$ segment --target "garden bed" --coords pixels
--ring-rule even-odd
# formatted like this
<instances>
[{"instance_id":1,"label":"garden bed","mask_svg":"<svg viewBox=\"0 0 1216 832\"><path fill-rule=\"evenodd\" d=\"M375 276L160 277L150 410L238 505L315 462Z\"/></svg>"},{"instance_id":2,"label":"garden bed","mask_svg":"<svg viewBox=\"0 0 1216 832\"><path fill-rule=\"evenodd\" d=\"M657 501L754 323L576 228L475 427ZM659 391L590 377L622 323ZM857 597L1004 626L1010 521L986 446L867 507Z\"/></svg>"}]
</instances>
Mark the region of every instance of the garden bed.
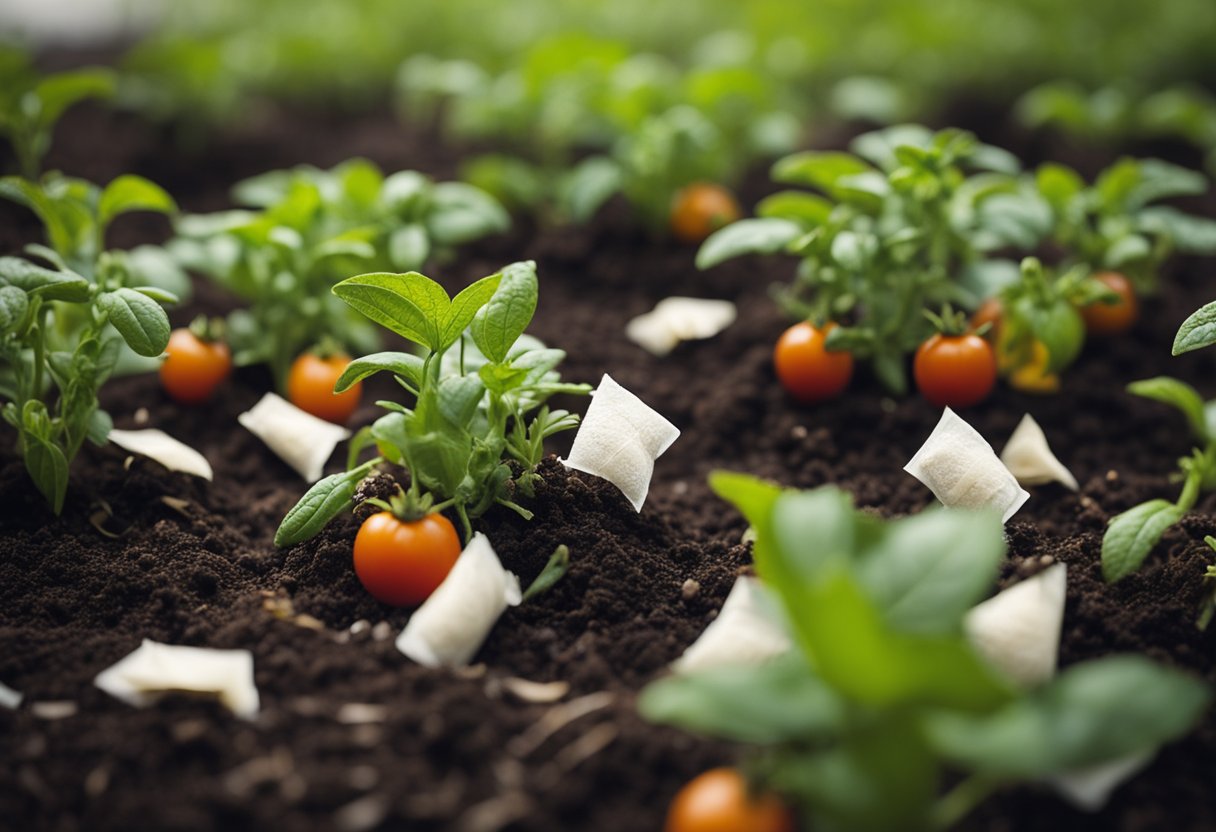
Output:
<instances>
[{"instance_id":1,"label":"garden bed","mask_svg":"<svg viewBox=\"0 0 1216 832\"><path fill-rule=\"evenodd\" d=\"M77 462L62 519L54 520L11 447L0 452L0 679L27 697L19 711L0 710L0 814L26 828L587 830L658 829L672 794L695 773L735 758L737 749L645 723L634 710L636 692L697 638L750 558L742 519L709 492L705 476L717 467L747 472L802 488L834 483L883 516L910 514L933 502L930 493L902 470L940 415L921 399L891 400L863 372L843 399L812 407L792 404L772 378L770 344L786 323L767 295L769 283L789 277L789 261L747 259L697 273L691 247L653 241L611 205L593 225L575 229L523 229L470 247L460 260L432 276L454 290L512 260L536 259L543 291L531 333L569 353L563 377L593 383L606 371L684 431L658 463L649 498L640 516L611 485L548 462L531 524L506 511L490 512L481 522L506 566L529 582L559 542L570 546L573 567L552 591L504 615L469 671L427 670L406 660L392 645L410 613L377 604L363 591L348 564L357 519L346 517L306 544L276 551L273 530L308 485L235 420L271 386L262 371L243 371L210 406L188 409L168 401L153 376L117 380L102 396L118 427L159 427L203 452L216 470L211 485L111 448L87 448ZM1071 566L1060 663L1133 650L1216 681L1216 634L1194 628L1216 516L1213 494L1165 538L1142 571L1111 587L1100 578L1099 547L1108 518L1145 499L1175 494L1168 475L1191 446L1180 414L1122 391L1128 381L1163 374L1179 375L1210 396L1216 355L1209 351L1173 360L1169 348L1179 321L1213 294L1201 265L1181 260L1130 336L1089 344L1056 397L1031 397L1005 389L963 414L998 450L1026 411L1035 416L1082 490L1043 486L1007 527L1010 549L1005 579L1032 574L1053 558ZM458 153L430 135L405 131L387 116L342 120L279 114L183 159L166 135L132 119L84 107L66 117L47 165L100 182L127 170L158 181L190 212L221 209L232 182L263 170L365 155L387 170L410 168L449 177ZM1194 734L1168 747L1097 816L1079 815L1045 790L1025 787L998 795L962 826L969 829L1199 830L1216 828L1208 771L1216 753L1216 719L1211 714ZM262 709L255 723L240 722L214 703L176 697L148 710L134 709L92 687L93 676L138 646L141 639L252 650ZM625 322L671 294L736 300L740 318L725 333L656 359L624 338ZM0 255L40 238L34 218L8 204L0 205ZM123 246L163 239L165 220L138 216L117 224L112 242ZM512 677L570 684L557 704L522 700ZM201 283L195 301L171 314L175 324L231 303ZM392 385L372 386L352 424L369 423ZM743 192L746 205L768 189L762 174Z\"/></svg>"}]
</instances>

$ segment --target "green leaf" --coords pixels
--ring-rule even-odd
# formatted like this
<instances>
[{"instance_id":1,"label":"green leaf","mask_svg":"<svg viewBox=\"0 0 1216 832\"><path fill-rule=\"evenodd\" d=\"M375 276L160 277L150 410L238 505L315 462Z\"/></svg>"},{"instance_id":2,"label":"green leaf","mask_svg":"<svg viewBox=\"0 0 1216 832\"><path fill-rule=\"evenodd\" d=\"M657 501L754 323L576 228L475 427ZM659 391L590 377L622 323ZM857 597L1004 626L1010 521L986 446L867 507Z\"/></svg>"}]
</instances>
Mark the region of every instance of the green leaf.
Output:
<instances>
[{"instance_id":1,"label":"green leaf","mask_svg":"<svg viewBox=\"0 0 1216 832\"><path fill-rule=\"evenodd\" d=\"M778 192L762 199L757 205L755 211L758 217L769 219L786 219L797 223L804 229L810 229L827 222L834 207L830 201L820 196L805 192L788 190Z\"/></svg>"},{"instance_id":2,"label":"green leaf","mask_svg":"<svg viewBox=\"0 0 1216 832\"><path fill-rule=\"evenodd\" d=\"M389 238L389 257L394 267L402 271L410 271L422 268L430 254L430 243L424 227L415 223L403 226L393 231Z\"/></svg>"},{"instance_id":3,"label":"green leaf","mask_svg":"<svg viewBox=\"0 0 1216 832\"><path fill-rule=\"evenodd\" d=\"M0 282L16 287L30 294L35 294L50 300L60 300L68 302L82 302L88 300L90 295L90 284L84 277L71 272L55 271L41 267L17 257L0 257Z\"/></svg>"},{"instance_id":4,"label":"green leaf","mask_svg":"<svg viewBox=\"0 0 1216 832\"><path fill-rule=\"evenodd\" d=\"M1172 347L1172 354L1176 356L1188 352L1216 343L1216 301L1204 305L1186 318L1179 328Z\"/></svg>"},{"instance_id":5,"label":"green leaf","mask_svg":"<svg viewBox=\"0 0 1216 832\"><path fill-rule=\"evenodd\" d=\"M461 245L491 233L506 231L510 226L510 216L500 203L482 190L461 182L438 183L433 187L431 210L425 221L431 237L439 246L450 246Z\"/></svg>"},{"instance_id":6,"label":"green leaf","mask_svg":"<svg viewBox=\"0 0 1216 832\"><path fill-rule=\"evenodd\" d=\"M476 412L481 401L485 394L485 388L478 375L451 376L442 380L438 388L438 409L440 414L453 426L459 429L465 429Z\"/></svg>"},{"instance_id":7,"label":"green leaf","mask_svg":"<svg viewBox=\"0 0 1216 832\"><path fill-rule=\"evenodd\" d=\"M1201 173L1157 159L1144 159L1139 162L1139 181L1128 190L1127 201L1130 208L1135 209L1157 200L1172 197L1203 194L1208 188L1207 178Z\"/></svg>"},{"instance_id":8,"label":"green leaf","mask_svg":"<svg viewBox=\"0 0 1216 832\"><path fill-rule=\"evenodd\" d=\"M1154 378L1133 382L1126 387L1132 394L1176 407L1186 418L1194 436L1202 443L1206 443L1209 438L1206 420L1204 400L1194 388L1182 381L1170 377L1160 376Z\"/></svg>"},{"instance_id":9,"label":"green leaf","mask_svg":"<svg viewBox=\"0 0 1216 832\"><path fill-rule=\"evenodd\" d=\"M925 126L914 124L901 124L866 133L854 138L850 144L850 149L859 156L864 157L885 170L892 170L898 165L895 150L900 147L927 149L932 145L934 134Z\"/></svg>"},{"instance_id":10,"label":"green leaf","mask_svg":"<svg viewBox=\"0 0 1216 832\"><path fill-rule=\"evenodd\" d=\"M36 486L50 504L53 511L57 516L61 513L67 490L69 463L63 451L51 441L40 436L27 432L23 432L25 462L26 468Z\"/></svg>"},{"instance_id":11,"label":"green leaf","mask_svg":"<svg viewBox=\"0 0 1216 832\"><path fill-rule=\"evenodd\" d=\"M604 204L622 189L624 178L620 165L608 158L597 156L585 160L573 168L561 183L563 210L576 222L587 223Z\"/></svg>"},{"instance_id":12,"label":"green leaf","mask_svg":"<svg viewBox=\"0 0 1216 832\"><path fill-rule=\"evenodd\" d=\"M848 270L857 272L864 271L879 250L879 241L873 234L855 232L846 230L838 233L833 239L831 245L831 253L833 260Z\"/></svg>"},{"instance_id":13,"label":"green leaf","mask_svg":"<svg viewBox=\"0 0 1216 832\"><path fill-rule=\"evenodd\" d=\"M746 254L755 253L767 254L781 251L804 233L802 227L791 220L775 218L740 219L712 233L701 246L696 257L696 266L700 269L707 269L727 260Z\"/></svg>"},{"instance_id":14,"label":"green leaf","mask_svg":"<svg viewBox=\"0 0 1216 832\"><path fill-rule=\"evenodd\" d=\"M1057 214L1063 213L1066 206L1084 190L1085 182L1076 171L1064 165L1055 163L1047 163L1040 166L1036 172L1035 183L1039 192Z\"/></svg>"},{"instance_id":15,"label":"green leaf","mask_svg":"<svg viewBox=\"0 0 1216 832\"><path fill-rule=\"evenodd\" d=\"M29 307L28 297L25 291L14 286L6 285L0 287L0 333L11 330L20 325Z\"/></svg>"},{"instance_id":16,"label":"green leaf","mask_svg":"<svg viewBox=\"0 0 1216 832\"><path fill-rule=\"evenodd\" d=\"M373 321L405 338L435 351L441 350L443 342L442 328L449 315L450 300L445 290L437 282L417 272L408 272L403 274L372 273L355 276L335 285L331 291L347 304Z\"/></svg>"},{"instance_id":17,"label":"green leaf","mask_svg":"<svg viewBox=\"0 0 1216 832\"><path fill-rule=\"evenodd\" d=\"M1185 512L1181 507L1162 499L1154 499L1136 506L1112 518L1103 538L1101 553L1103 575L1108 582L1114 582L1136 571L1167 529L1179 521Z\"/></svg>"},{"instance_id":18,"label":"green leaf","mask_svg":"<svg viewBox=\"0 0 1216 832\"><path fill-rule=\"evenodd\" d=\"M345 392L358 382L378 372L388 371L408 381L417 388L421 385L424 360L420 357L411 353L393 352L381 352L355 359L349 363L335 383L334 392L339 393Z\"/></svg>"},{"instance_id":19,"label":"green leaf","mask_svg":"<svg viewBox=\"0 0 1216 832\"><path fill-rule=\"evenodd\" d=\"M312 538L334 518L353 507L353 497L358 484L366 475L366 471L358 468L354 471L335 474L324 478L314 484L284 518L275 534L274 544L279 547L289 546Z\"/></svg>"},{"instance_id":20,"label":"green leaf","mask_svg":"<svg viewBox=\"0 0 1216 832\"><path fill-rule=\"evenodd\" d=\"M1179 251L1194 254L1216 254L1216 221L1208 218L1191 216L1175 208L1164 206L1153 206L1141 210L1136 216L1136 224L1139 231L1168 237Z\"/></svg>"},{"instance_id":21,"label":"green leaf","mask_svg":"<svg viewBox=\"0 0 1216 832\"><path fill-rule=\"evenodd\" d=\"M844 728L847 712L845 702L815 675L799 655L789 654L756 667L714 669L695 674L672 676L650 684L638 698L638 711L648 720L677 726L688 731L739 742L773 744L785 742L825 740L834 736Z\"/></svg>"},{"instance_id":22,"label":"green leaf","mask_svg":"<svg viewBox=\"0 0 1216 832\"><path fill-rule=\"evenodd\" d=\"M861 555L858 574L865 588L878 604L888 624L902 633L958 633L966 612L985 597L995 581L1005 550L1003 526L999 514L931 510L919 515L887 525L881 539Z\"/></svg>"},{"instance_id":23,"label":"green leaf","mask_svg":"<svg viewBox=\"0 0 1216 832\"><path fill-rule=\"evenodd\" d=\"M170 333L170 323L164 310L156 301L133 289L124 287L113 291L101 293L97 299L98 306L108 315L110 322L133 350L140 355L152 357L160 355L167 345Z\"/></svg>"},{"instance_id":24,"label":"green leaf","mask_svg":"<svg viewBox=\"0 0 1216 832\"><path fill-rule=\"evenodd\" d=\"M102 192L98 207L98 223L104 230L117 215L137 211L149 211L170 214L176 212L177 206L171 197L161 188L143 177L127 174L118 177L109 183Z\"/></svg>"},{"instance_id":25,"label":"green leaf","mask_svg":"<svg viewBox=\"0 0 1216 832\"><path fill-rule=\"evenodd\" d=\"M1210 690L1195 678L1137 656L1118 656L1084 663L1067 669L1050 685L990 715L937 714L926 719L925 728L932 744L941 754L970 770L998 778L1038 778L1108 762L1137 753L1149 752L1187 732L1201 716L1210 701Z\"/></svg>"},{"instance_id":26,"label":"green leaf","mask_svg":"<svg viewBox=\"0 0 1216 832\"><path fill-rule=\"evenodd\" d=\"M504 361L509 351L531 321L536 309L538 294L538 286L534 262L526 261L509 265L502 270L501 281L490 300L477 311L472 321L470 331L475 344L487 358L496 363Z\"/></svg>"},{"instance_id":27,"label":"green leaf","mask_svg":"<svg viewBox=\"0 0 1216 832\"><path fill-rule=\"evenodd\" d=\"M1108 268L1115 269L1123 268L1129 264L1149 259L1153 252L1152 243L1145 237L1138 234L1127 234L1117 239L1106 251L1103 258L1103 265Z\"/></svg>"},{"instance_id":28,"label":"green leaf","mask_svg":"<svg viewBox=\"0 0 1216 832\"><path fill-rule=\"evenodd\" d=\"M36 85L33 91L40 104L39 123L45 127L57 121L64 111L74 104L87 98L107 98L113 95L116 87L116 74L112 71L100 68L87 68L47 76Z\"/></svg>"},{"instance_id":29,"label":"green leaf","mask_svg":"<svg viewBox=\"0 0 1216 832\"><path fill-rule=\"evenodd\" d=\"M501 284L505 270L476 281L456 295L452 300L447 319L443 326L442 341L445 349L455 343L462 335L477 314L494 296Z\"/></svg>"},{"instance_id":30,"label":"green leaf","mask_svg":"<svg viewBox=\"0 0 1216 832\"><path fill-rule=\"evenodd\" d=\"M833 151L807 151L790 155L774 163L771 174L773 179L778 182L818 188L830 192L841 178L875 171L873 167L861 159L848 153Z\"/></svg>"}]
</instances>

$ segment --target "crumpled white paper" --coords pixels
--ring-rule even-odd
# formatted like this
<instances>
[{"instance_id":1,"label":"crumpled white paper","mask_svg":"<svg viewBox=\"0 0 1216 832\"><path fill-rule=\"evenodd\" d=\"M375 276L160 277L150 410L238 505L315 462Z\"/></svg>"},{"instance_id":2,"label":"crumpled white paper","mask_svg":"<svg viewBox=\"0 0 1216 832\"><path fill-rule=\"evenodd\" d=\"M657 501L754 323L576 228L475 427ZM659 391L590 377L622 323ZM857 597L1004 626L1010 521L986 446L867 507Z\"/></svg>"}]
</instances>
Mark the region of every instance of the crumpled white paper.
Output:
<instances>
[{"instance_id":1,"label":"crumpled white paper","mask_svg":"<svg viewBox=\"0 0 1216 832\"><path fill-rule=\"evenodd\" d=\"M738 313L735 304L730 301L681 297L669 297L659 302L651 311L631 319L626 326L626 337L656 356L666 356L682 341L706 339L718 334L734 322Z\"/></svg>"},{"instance_id":2,"label":"crumpled white paper","mask_svg":"<svg viewBox=\"0 0 1216 832\"><path fill-rule=\"evenodd\" d=\"M109 434L109 441L126 450L149 458L159 463L169 470L182 472L198 476L210 482L213 478L213 471L208 461L201 453L158 429L128 430L112 429Z\"/></svg>"},{"instance_id":3,"label":"crumpled white paper","mask_svg":"<svg viewBox=\"0 0 1216 832\"><path fill-rule=\"evenodd\" d=\"M1057 481L1075 492L1079 489L1078 482L1069 470L1058 459L1050 449L1045 434L1034 418L1027 412L1020 422L1001 453L1001 460L1022 486L1034 486Z\"/></svg>"},{"instance_id":4,"label":"crumpled white paper","mask_svg":"<svg viewBox=\"0 0 1216 832\"><path fill-rule=\"evenodd\" d=\"M664 417L605 374L593 395L591 404L577 431L569 457L562 462L566 467L603 478L617 486L639 513L647 496L655 461L680 436L680 431Z\"/></svg>"},{"instance_id":5,"label":"crumpled white paper","mask_svg":"<svg viewBox=\"0 0 1216 832\"><path fill-rule=\"evenodd\" d=\"M254 682L253 656L249 650L225 650L163 644L145 638L140 647L95 677L96 686L133 706L144 707L153 703L164 693L179 691L214 695L238 717L253 719L258 713L259 695Z\"/></svg>"},{"instance_id":6,"label":"crumpled white paper","mask_svg":"<svg viewBox=\"0 0 1216 832\"><path fill-rule=\"evenodd\" d=\"M758 579L747 576L739 576L718 615L695 642L671 665L674 672L686 674L723 666L748 667L762 664L787 652L791 646L790 640L771 609L766 606L765 589Z\"/></svg>"},{"instance_id":7,"label":"crumpled white paper","mask_svg":"<svg viewBox=\"0 0 1216 832\"><path fill-rule=\"evenodd\" d=\"M430 667L462 667L470 662L507 606L518 606L522 598L518 577L504 569L489 541L483 533L476 533L442 583L413 614L396 642L396 648L415 662Z\"/></svg>"},{"instance_id":8,"label":"crumpled white paper","mask_svg":"<svg viewBox=\"0 0 1216 832\"><path fill-rule=\"evenodd\" d=\"M254 407L238 416L239 423L257 436L276 454L308 481L313 482L321 478L324 466L337 444L352 436L349 430L307 413L274 393L267 393Z\"/></svg>"},{"instance_id":9,"label":"crumpled white paper","mask_svg":"<svg viewBox=\"0 0 1216 832\"><path fill-rule=\"evenodd\" d=\"M23 694L0 682L0 707L4 707L14 711L19 706L23 699Z\"/></svg>"},{"instance_id":10,"label":"crumpled white paper","mask_svg":"<svg viewBox=\"0 0 1216 832\"><path fill-rule=\"evenodd\" d=\"M933 432L904 469L927 486L946 507L971 509L992 508L1002 511L1002 521L1007 521L1030 497L996 455L991 447L973 427L947 407Z\"/></svg>"},{"instance_id":11,"label":"crumpled white paper","mask_svg":"<svg viewBox=\"0 0 1216 832\"><path fill-rule=\"evenodd\" d=\"M1023 688L1034 688L1050 680L1055 674L1066 597L1067 569L1065 564L1057 563L1030 578L1013 585L976 606L967 613L964 624L968 638L979 654L1005 676Z\"/></svg>"}]
</instances>

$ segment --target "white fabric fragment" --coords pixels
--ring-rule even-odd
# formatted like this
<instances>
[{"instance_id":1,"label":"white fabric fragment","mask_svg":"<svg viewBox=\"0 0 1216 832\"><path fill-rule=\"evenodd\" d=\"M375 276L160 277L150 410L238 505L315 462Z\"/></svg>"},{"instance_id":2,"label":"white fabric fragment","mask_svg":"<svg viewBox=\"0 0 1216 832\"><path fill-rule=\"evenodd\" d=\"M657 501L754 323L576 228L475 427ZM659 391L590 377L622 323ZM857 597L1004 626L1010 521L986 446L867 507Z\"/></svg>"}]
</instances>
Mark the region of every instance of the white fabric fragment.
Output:
<instances>
[{"instance_id":1,"label":"white fabric fragment","mask_svg":"<svg viewBox=\"0 0 1216 832\"><path fill-rule=\"evenodd\" d=\"M227 650L163 644L145 638L140 647L95 677L96 686L133 706L144 707L153 703L164 693L177 691L213 695L240 718L253 719L259 710L259 695L254 682L253 656L249 650Z\"/></svg>"},{"instance_id":2,"label":"white fabric fragment","mask_svg":"<svg viewBox=\"0 0 1216 832\"><path fill-rule=\"evenodd\" d=\"M324 466L337 444L352 436L349 430L307 413L274 393L267 393L252 409L238 416L239 423L261 439L269 448L309 482L315 482L321 478Z\"/></svg>"},{"instance_id":3,"label":"white fabric fragment","mask_svg":"<svg viewBox=\"0 0 1216 832\"><path fill-rule=\"evenodd\" d=\"M396 641L397 648L415 662L430 667L464 667L471 661L498 619L508 606L518 606L522 598L518 577L504 569L489 541L483 533L476 533L441 584L415 612Z\"/></svg>"},{"instance_id":4,"label":"white fabric fragment","mask_svg":"<svg viewBox=\"0 0 1216 832\"><path fill-rule=\"evenodd\" d=\"M569 458L562 461L566 467L600 477L616 485L639 513L648 493L655 461L680 436L680 431L664 417L605 374L593 396L592 401L577 431Z\"/></svg>"},{"instance_id":5,"label":"white fabric fragment","mask_svg":"<svg viewBox=\"0 0 1216 832\"><path fill-rule=\"evenodd\" d=\"M1047 782L1061 795L1079 809L1089 812L1096 812L1104 808L1114 790L1148 765L1155 755L1155 749L1144 752L1138 752L1122 758L1049 778Z\"/></svg>"},{"instance_id":6,"label":"white fabric fragment","mask_svg":"<svg viewBox=\"0 0 1216 832\"><path fill-rule=\"evenodd\" d=\"M18 708L24 698L22 694L0 682L0 706L12 710Z\"/></svg>"},{"instance_id":7,"label":"white fabric fragment","mask_svg":"<svg viewBox=\"0 0 1216 832\"><path fill-rule=\"evenodd\" d=\"M1000 458L1022 486L1035 486L1057 481L1073 491L1079 490L1079 484L1068 468L1063 465L1050 449L1045 434L1034 418L1027 412L1020 422L1004 448Z\"/></svg>"},{"instance_id":8,"label":"white fabric fragment","mask_svg":"<svg viewBox=\"0 0 1216 832\"><path fill-rule=\"evenodd\" d=\"M1023 688L1034 688L1050 680L1055 674L1066 597L1067 571L1065 563L1057 563L1031 578L1019 582L973 608L966 615L964 626L968 638L979 654L1005 676Z\"/></svg>"},{"instance_id":9,"label":"white fabric fragment","mask_svg":"<svg viewBox=\"0 0 1216 832\"><path fill-rule=\"evenodd\" d=\"M213 480L213 471L207 459L199 452L160 430L154 429L133 430L131 431L114 429L109 432L109 441L126 450L149 458L159 463L169 470L182 472L197 476L209 481Z\"/></svg>"},{"instance_id":10,"label":"white fabric fragment","mask_svg":"<svg viewBox=\"0 0 1216 832\"><path fill-rule=\"evenodd\" d=\"M973 427L947 407L933 432L904 469L927 486L945 507L970 509L993 508L1001 511L1003 521L1007 521L1030 497L996 455L991 447Z\"/></svg>"},{"instance_id":11,"label":"white fabric fragment","mask_svg":"<svg viewBox=\"0 0 1216 832\"><path fill-rule=\"evenodd\" d=\"M700 636L671 666L676 673L688 674L719 667L749 667L762 664L787 652L791 646L790 639L765 602L765 589L758 579L741 575L735 582L717 618L713 620Z\"/></svg>"},{"instance_id":12,"label":"white fabric fragment","mask_svg":"<svg viewBox=\"0 0 1216 832\"><path fill-rule=\"evenodd\" d=\"M706 339L715 336L733 323L737 315L736 305L730 301L681 297L669 297L659 302L651 311L631 319L626 326L626 337L656 356L666 356L682 341Z\"/></svg>"}]
</instances>

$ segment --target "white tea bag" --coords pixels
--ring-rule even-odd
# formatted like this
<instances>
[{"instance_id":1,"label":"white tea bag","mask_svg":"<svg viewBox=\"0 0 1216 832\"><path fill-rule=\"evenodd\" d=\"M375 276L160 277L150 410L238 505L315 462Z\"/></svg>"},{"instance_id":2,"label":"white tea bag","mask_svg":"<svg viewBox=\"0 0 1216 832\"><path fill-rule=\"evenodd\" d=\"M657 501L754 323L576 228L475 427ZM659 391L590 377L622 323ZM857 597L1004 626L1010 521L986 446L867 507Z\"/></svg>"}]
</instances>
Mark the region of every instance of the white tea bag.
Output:
<instances>
[{"instance_id":1,"label":"white tea bag","mask_svg":"<svg viewBox=\"0 0 1216 832\"><path fill-rule=\"evenodd\" d=\"M617 486L639 513L647 496L655 460L680 436L679 430L666 419L605 374L593 395L591 404L577 431L569 457L562 462L566 467L603 478Z\"/></svg>"},{"instance_id":2,"label":"white tea bag","mask_svg":"<svg viewBox=\"0 0 1216 832\"><path fill-rule=\"evenodd\" d=\"M182 472L194 475L209 481L213 479L213 471L208 461L201 453L157 429L135 430L131 431L114 429L109 432L109 441L126 450L149 458L159 463L169 470Z\"/></svg>"},{"instance_id":3,"label":"white tea bag","mask_svg":"<svg viewBox=\"0 0 1216 832\"><path fill-rule=\"evenodd\" d=\"M1035 486L1057 481L1074 492L1080 489L1076 479L1051 451L1044 432L1031 415L1026 413L1004 447L1000 458L1022 486Z\"/></svg>"},{"instance_id":4,"label":"white tea bag","mask_svg":"<svg viewBox=\"0 0 1216 832\"><path fill-rule=\"evenodd\" d=\"M263 440L268 447L310 483L321 478L324 466L337 444L349 438L351 434L348 430L301 410L274 393L267 393L252 409L238 416L239 423Z\"/></svg>"},{"instance_id":5,"label":"white tea bag","mask_svg":"<svg viewBox=\"0 0 1216 832\"><path fill-rule=\"evenodd\" d=\"M213 695L236 715L246 719L255 718L259 707L259 695L255 685L252 653L248 650L224 650L163 644L144 639L140 647L115 664L100 673L95 680L96 686L133 706L144 707L153 703L163 694L171 692L187 692Z\"/></svg>"},{"instance_id":6,"label":"white tea bag","mask_svg":"<svg viewBox=\"0 0 1216 832\"><path fill-rule=\"evenodd\" d=\"M971 509L992 508L1002 511L1002 520L1007 521L1030 497L979 433L947 406L934 430L904 469L926 485L946 507Z\"/></svg>"},{"instance_id":7,"label":"white tea bag","mask_svg":"<svg viewBox=\"0 0 1216 832\"><path fill-rule=\"evenodd\" d=\"M735 321L737 314L736 305L730 301L679 297L669 297L659 302L653 310L631 319L626 326L626 335L630 340L657 356L666 356L682 341L707 339L719 333Z\"/></svg>"},{"instance_id":8,"label":"white tea bag","mask_svg":"<svg viewBox=\"0 0 1216 832\"><path fill-rule=\"evenodd\" d=\"M741 575L736 580L718 615L691 646L671 666L675 672L685 674L723 666L747 667L762 664L788 651L791 646L790 640L773 611L767 608L766 591L758 579Z\"/></svg>"},{"instance_id":9,"label":"white tea bag","mask_svg":"<svg viewBox=\"0 0 1216 832\"><path fill-rule=\"evenodd\" d=\"M1030 689L1049 681L1055 674L1065 603L1067 583L1067 569L1065 564L1058 562L1031 578L1019 582L973 608L965 615L964 628L969 640L980 655L1005 676L1023 688Z\"/></svg>"},{"instance_id":10,"label":"white tea bag","mask_svg":"<svg viewBox=\"0 0 1216 832\"><path fill-rule=\"evenodd\" d=\"M23 699L23 694L0 682L0 706L12 710L18 708Z\"/></svg>"},{"instance_id":11,"label":"white tea bag","mask_svg":"<svg viewBox=\"0 0 1216 832\"><path fill-rule=\"evenodd\" d=\"M442 583L414 613L396 641L397 648L415 662L430 667L461 667L467 665L478 650L498 619L508 606L517 606L522 598L518 577L504 569L489 541L483 533L476 533Z\"/></svg>"}]
</instances>

